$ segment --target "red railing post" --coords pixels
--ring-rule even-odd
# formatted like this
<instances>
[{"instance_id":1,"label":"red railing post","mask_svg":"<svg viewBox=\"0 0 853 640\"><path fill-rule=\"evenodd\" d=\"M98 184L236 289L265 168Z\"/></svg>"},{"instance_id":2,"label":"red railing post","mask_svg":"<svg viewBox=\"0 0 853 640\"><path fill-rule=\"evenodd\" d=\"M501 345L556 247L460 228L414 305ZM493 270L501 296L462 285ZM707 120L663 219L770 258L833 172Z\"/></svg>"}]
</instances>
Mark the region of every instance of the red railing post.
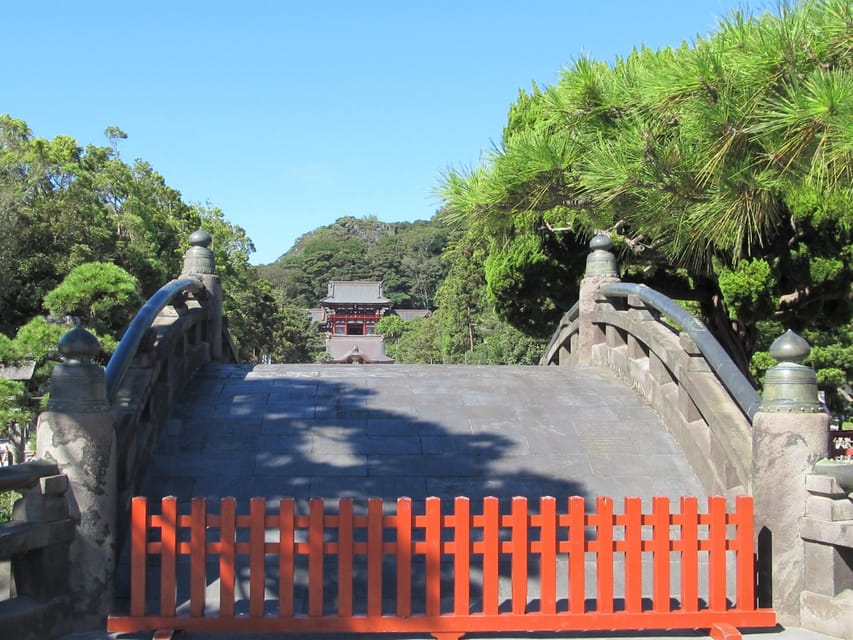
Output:
<instances>
[{"instance_id":1,"label":"red railing post","mask_svg":"<svg viewBox=\"0 0 853 640\"><path fill-rule=\"evenodd\" d=\"M397 502L397 527L396 531L397 563L397 615L403 618L409 618L412 612L411 599L412 556L413 547L412 536L413 519L412 514L412 503L410 498L400 498Z\"/></svg>"},{"instance_id":2,"label":"red railing post","mask_svg":"<svg viewBox=\"0 0 853 640\"><path fill-rule=\"evenodd\" d=\"M512 540L511 545L512 552L511 565L511 587L512 599L511 610L514 615L522 615L526 612L528 573L528 507L527 499L523 497L512 498L511 521Z\"/></svg>"},{"instance_id":3,"label":"red railing post","mask_svg":"<svg viewBox=\"0 0 853 640\"><path fill-rule=\"evenodd\" d=\"M383 501L379 498L370 498L368 502L368 511L367 532L368 536L367 559L368 569L367 600L367 616L372 617L382 617L382 584L383 562Z\"/></svg>"},{"instance_id":4,"label":"red railing post","mask_svg":"<svg viewBox=\"0 0 853 640\"><path fill-rule=\"evenodd\" d=\"M351 617L353 613L353 558L354 554L353 519L353 498L342 498L339 502L338 529L338 615L342 617Z\"/></svg>"},{"instance_id":5,"label":"red railing post","mask_svg":"<svg viewBox=\"0 0 853 640\"><path fill-rule=\"evenodd\" d=\"M585 595L585 576L586 526L585 504L584 497L574 496L568 499L568 516L567 520L569 537L568 544L568 551L569 611L574 614L584 613L586 608Z\"/></svg>"},{"instance_id":6,"label":"red railing post","mask_svg":"<svg viewBox=\"0 0 853 640\"><path fill-rule=\"evenodd\" d=\"M494 615L498 613L499 603L499 568L500 538L499 534L500 524L499 501L494 497L485 497L483 502L483 608L486 615Z\"/></svg>"},{"instance_id":7,"label":"red railing post","mask_svg":"<svg viewBox=\"0 0 853 640\"><path fill-rule=\"evenodd\" d=\"M146 614L146 578L148 547L148 533L149 521L147 499L143 497L133 497L131 508L131 546L130 559L131 563L130 570L131 575L130 596L130 616L141 617Z\"/></svg>"},{"instance_id":8,"label":"red railing post","mask_svg":"<svg viewBox=\"0 0 853 640\"><path fill-rule=\"evenodd\" d=\"M206 591L206 572L207 544L206 531L207 519L206 498L198 497L192 499L191 507L190 528L190 616L198 618L204 615Z\"/></svg>"},{"instance_id":9,"label":"red railing post","mask_svg":"<svg viewBox=\"0 0 853 640\"><path fill-rule=\"evenodd\" d=\"M265 589L265 569L264 565L265 549L265 499L261 497L254 497L250 501L249 577L250 617L263 617L264 613Z\"/></svg>"},{"instance_id":10,"label":"red railing post","mask_svg":"<svg viewBox=\"0 0 853 640\"><path fill-rule=\"evenodd\" d=\"M655 496L652 501L652 510L651 523L653 528L652 535L653 570L653 611L658 612L671 612L670 599L671 576L670 571L671 550L670 533L670 503L667 497Z\"/></svg>"},{"instance_id":11,"label":"red railing post","mask_svg":"<svg viewBox=\"0 0 853 640\"><path fill-rule=\"evenodd\" d=\"M454 613L458 616L464 616L470 614L470 562L471 542L470 529L471 525L470 512L470 500L465 497L456 497L454 503Z\"/></svg>"},{"instance_id":12,"label":"red railing post","mask_svg":"<svg viewBox=\"0 0 853 640\"><path fill-rule=\"evenodd\" d=\"M544 614L556 614L556 573L558 544L557 539L557 521L556 500L552 497L541 497L540 502L540 542L540 612Z\"/></svg>"},{"instance_id":13,"label":"red railing post","mask_svg":"<svg viewBox=\"0 0 853 640\"><path fill-rule=\"evenodd\" d=\"M319 498L312 498L309 502L308 547L308 614L312 617L320 617L323 613L323 594L324 590L323 579L324 553L324 501Z\"/></svg>"},{"instance_id":14,"label":"red railing post","mask_svg":"<svg viewBox=\"0 0 853 640\"><path fill-rule=\"evenodd\" d=\"M726 541L727 535L725 498L721 496L713 496L708 498L708 535L709 557L709 608L714 611L726 611Z\"/></svg>"},{"instance_id":15,"label":"red railing post","mask_svg":"<svg viewBox=\"0 0 853 640\"><path fill-rule=\"evenodd\" d=\"M609 497L598 497L597 502L597 511L595 516L596 530L595 550L596 554L597 590L597 604L596 611L600 613L612 613L614 608L613 586L614 582L614 531L613 500Z\"/></svg>"},{"instance_id":16,"label":"red railing post","mask_svg":"<svg viewBox=\"0 0 853 640\"><path fill-rule=\"evenodd\" d=\"M177 545L177 498L172 496L162 498L160 522L161 540L161 561L160 571L161 575L160 604L160 615L164 617L174 617L176 612L176 567Z\"/></svg>"},{"instance_id":17,"label":"red railing post","mask_svg":"<svg viewBox=\"0 0 853 640\"><path fill-rule=\"evenodd\" d=\"M755 610L755 562L753 550L754 546L754 530L753 501L750 496L737 496L736 501L736 511L735 515L736 533L735 547L736 553L736 608L743 610Z\"/></svg>"},{"instance_id":18,"label":"red railing post","mask_svg":"<svg viewBox=\"0 0 853 640\"><path fill-rule=\"evenodd\" d=\"M642 610L643 545L642 534L642 500L637 497L625 497L624 504L623 529L624 533L625 611L636 614Z\"/></svg>"},{"instance_id":19,"label":"red railing post","mask_svg":"<svg viewBox=\"0 0 853 640\"><path fill-rule=\"evenodd\" d=\"M441 512L441 502L439 498L429 496L426 500L425 519L425 569L426 591L426 615L431 617L440 615L441 608L441 535L442 531Z\"/></svg>"},{"instance_id":20,"label":"red railing post","mask_svg":"<svg viewBox=\"0 0 853 640\"><path fill-rule=\"evenodd\" d=\"M232 497L221 498L220 505L219 559L220 599L220 617L234 617L235 592L236 538L236 500Z\"/></svg>"},{"instance_id":21,"label":"red railing post","mask_svg":"<svg viewBox=\"0 0 853 640\"><path fill-rule=\"evenodd\" d=\"M699 547L698 528L699 524L698 503L696 497L689 497L685 496L680 499L680 537L679 541L681 558L681 610L687 612L697 612L699 605L698 597L699 577Z\"/></svg>"},{"instance_id":22,"label":"red railing post","mask_svg":"<svg viewBox=\"0 0 853 640\"><path fill-rule=\"evenodd\" d=\"M279 615L285 617L293 616L294 612L295 535L295 523L294 502L292 498L280 499L279 506L279 594Z\"/></svg>"}]
</instances>

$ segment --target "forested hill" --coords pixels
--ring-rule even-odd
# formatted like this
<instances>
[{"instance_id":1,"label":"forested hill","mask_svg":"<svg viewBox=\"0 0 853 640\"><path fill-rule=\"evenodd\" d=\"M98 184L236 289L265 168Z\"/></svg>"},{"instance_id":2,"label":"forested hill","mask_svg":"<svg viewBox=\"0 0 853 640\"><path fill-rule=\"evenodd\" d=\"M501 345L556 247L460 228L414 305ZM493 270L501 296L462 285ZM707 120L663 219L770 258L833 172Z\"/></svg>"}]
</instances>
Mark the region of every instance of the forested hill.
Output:
<instances>
[{"instance_id":1,"label":"forested hill","mask_svg":"<svg viewBox=\"0 0 853 640\"><path fill-rule=\"evenodd\" d=\"M436 217L429 221L403 222L381 222L375 217L342 217L332 224L319 228L300 237L293 247L273 264L259 266L260 275L272 282L286 304L313 308L327 292L327 283L332 280L381 280L384 284L384 294L399 308L435 308L435 292L446 275L448 264L440 258L448 243L449 228Z\"/></svg>"}]
</instances>

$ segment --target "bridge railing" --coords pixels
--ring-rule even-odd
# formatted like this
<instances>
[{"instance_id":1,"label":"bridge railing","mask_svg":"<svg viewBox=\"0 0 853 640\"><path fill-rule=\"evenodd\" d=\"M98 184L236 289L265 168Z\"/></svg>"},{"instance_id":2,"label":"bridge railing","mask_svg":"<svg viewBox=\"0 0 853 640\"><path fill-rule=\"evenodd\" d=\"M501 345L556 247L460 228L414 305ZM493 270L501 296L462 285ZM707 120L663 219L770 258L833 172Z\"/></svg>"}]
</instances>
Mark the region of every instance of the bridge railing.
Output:
<instances>
[{"instance_id":1,"label":"bridge railing","mask_svg":"<svg viewBox=\"0 0 853 640\"><path fill-rule=\"evenodd\" d=\"M809 353L808 343L789 331L771 344L770 353L780 363L767 371L760 397L701 322L671 300L648 287L620 282L610 239L603 234L593 238L578 302L562 318L540 362L545 365L609 367L653 406L677 441L709 494L737 495L750 493L755 501L759 587L759 602L776 610L783 625L807 624L810 628L848 639L853 624L853 576L850 560L853 547L848 534L853 528L853 462L828 459L828 414L818 398L815 371L802 363Z\"/></svg>"},{"instance_id":2,"label":"bridge railing","mask_svg":"<svg viewBox=\"0 0 853 640\"><path fill-rule=\"evenodd\" d=\"M750 421L757 411L761 398L702 322L666 296L646 286L620 282L615 275L615 259L607 249L597 248L591 256L594 269L606 264L604 273L587 274L585 292L586 300L582 300L565 313L540 363L548 365L590 364L609 367L644 396L661 416L678 442L708 492L716 494L733 495L750 492L752 459L752 436Z\"/></svg>"},{"instance_id":3,"label":"bridge railing","mask_svg":"<svg viewBox=\"0 0 853 640\"><path fill-rule=\"evenodd\" d=\"M226 334L213 335L209 292L199 278L180 278L166 284L148 300L133 319L105 369L106 391L116 426L117 484L120 517L117 523L118 540L124 539L130 497L137 494L143 474L148 465L159 432L169 415L182 390L195 372L212 359L212 341L219 340L224 359L236 362L236 355Z\"/></svg>"},{"instance_id":4,"label":"bridge railing","mask_svg":"<svg viewBox=\"0 0 853 640\"><path fill-rule=\"evenodd\" d=\"M209 233L198 231L191 235L181 277L166 284L146 302L129 326L105 369L93 361L101 351L96 337L79 327L65 335L58 346L64 361L53 369L48 409L38 417L36 461L0 469L0 490L19 490L24 496L15 506L11 522L0 525L0 585L5 561L10 583L5 599L0 593L0 628L22 629L11 638L49 638L70 630L101 627L113 604L115 561L129 518L130 496L137 493L157 437L184 385L201 366L212 360L236 361L236 354L222 320L221 287L215 269Z\"/></svg>"}]
</instances>

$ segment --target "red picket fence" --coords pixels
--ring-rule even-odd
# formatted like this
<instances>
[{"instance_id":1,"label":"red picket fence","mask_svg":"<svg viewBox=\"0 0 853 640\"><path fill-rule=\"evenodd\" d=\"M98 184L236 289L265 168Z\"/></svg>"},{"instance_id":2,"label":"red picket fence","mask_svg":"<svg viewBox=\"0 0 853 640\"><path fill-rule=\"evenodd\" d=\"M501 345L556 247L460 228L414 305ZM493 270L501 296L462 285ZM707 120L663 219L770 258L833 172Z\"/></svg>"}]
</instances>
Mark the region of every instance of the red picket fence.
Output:
<instances>
[{"instance_id":1,"label":"red picket fence","mask_svg":"<svg viewBox=\"0 0 853 640\"><path fill-rule=\"evenodd\" d=\"M238 515L234 498L221 499L218 513L209 513L204 498L193 498L188 514L179 514L177 498L163 498L160 515L151 513L146 498L134 498L132 506L130 612L108 618L109 632L184 630L200 632L356 633L365 632L428 633L441 640L455 640L470 632L502 632L676 629L706 628L716 637L738 636L737 627L773 627L775 612L756 608L753 545L754 532L752 498L737 497L735 511L728 514L723 497L711 497L703 514L695 497L681 497L680 510L672 514L668 497L654 498L651 513L643 513L640 498L625 498L623 513L614 513L613 498L598 497L595 511L587 513L583 497L568 497L565 512L559 512L557 499L541 497L537 512L530 512L526 498L513 498L509 513L501 513L498 498L484 498L481 513L473 514L469 498L455 498L452 513L443 513L440 499L427 497L422 513L415 513L411 499L400 498L392 515L380 499L368 500L366 514L356 515L352 498L339 500L336 513L328 513L323 499L311 499L307 514L298 514L294 499L280 500L278 513L267 513L263 497L250 500L249 513ZM147 610L148 587L159 588L159 612ZM206 601L218 580L218 594Z\"/></svg>"}]
</instances>

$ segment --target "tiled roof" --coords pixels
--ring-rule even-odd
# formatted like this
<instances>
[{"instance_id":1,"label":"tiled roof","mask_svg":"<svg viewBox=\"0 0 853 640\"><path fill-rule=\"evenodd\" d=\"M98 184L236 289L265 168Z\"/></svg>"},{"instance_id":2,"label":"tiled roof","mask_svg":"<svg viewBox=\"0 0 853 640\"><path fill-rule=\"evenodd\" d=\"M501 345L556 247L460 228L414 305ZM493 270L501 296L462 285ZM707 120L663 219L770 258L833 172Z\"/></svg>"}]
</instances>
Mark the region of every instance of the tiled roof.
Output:
<instances>
[{"instance_id":1,"label":"tiled roof","mask_svg":"<svg viewBox=\"0 0 853 640\"><path fill-rule=\"evenodd\" d=\"M382 295L382 281L331 281L328 285L328 293L327 297L322 299L321 303L332 303L391 304L390 300Z\"/></svg>"},{"instance_id":2,"label":"tiled roof","mask_svg":"<svg viewBox=\"0 0 853 640\"><path fill-rule=\"evenodd\" d=\"M308 310L309 317L312 322L316 322L322 324L327 320L326 309L319 309L313 308Z\"/></svg>"},{"instance_id":3,"label":"tiled roof","mask_svg":"<svg viewBox=\"0 0 853 640\"><path fill-rule=\"evenodd\" d=\"M399 309L399 308L394 311L401 319L409 321L410 320L426 317L430 317L433 313L428 309Z\"/></svg>"}]
</instances>

